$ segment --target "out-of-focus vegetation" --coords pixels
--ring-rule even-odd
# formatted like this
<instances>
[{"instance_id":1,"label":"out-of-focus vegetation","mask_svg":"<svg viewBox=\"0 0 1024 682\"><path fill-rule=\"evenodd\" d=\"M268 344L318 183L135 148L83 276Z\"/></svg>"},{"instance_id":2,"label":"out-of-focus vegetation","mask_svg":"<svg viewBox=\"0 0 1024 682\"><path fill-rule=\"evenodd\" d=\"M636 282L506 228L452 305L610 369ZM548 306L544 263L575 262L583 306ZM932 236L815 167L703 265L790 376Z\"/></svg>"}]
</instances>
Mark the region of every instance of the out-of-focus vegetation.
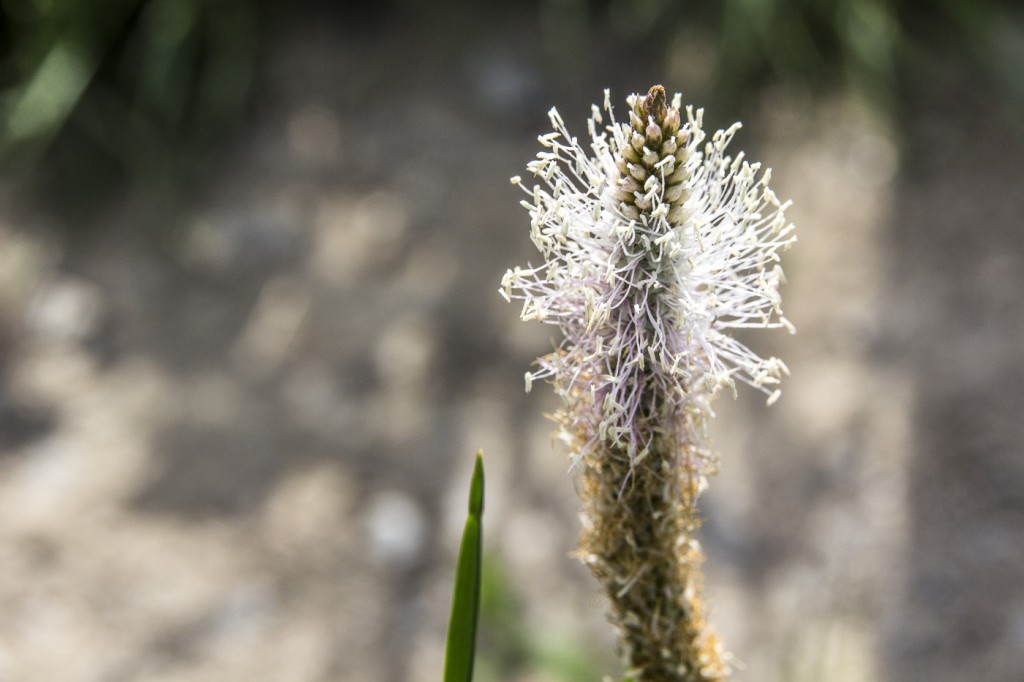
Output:
<instances>
[{"instance_id":1,"label":"out-of-focus vegetation","mask_svg":"<svg viewBox=\"0 0 1024 682\"><path fill-rule=\"evenodd\" d=\"M482 519L484 503L484 477L482 459L482 452L478 451L470 488L468 513L458 557L446 649L444 678L445 682L471 682L473 678L482 566Z\"/></svg>"},{"instance_id":2,"label":"out-of-focus vegetation","mask_svg":"<svg viewBox=\"0 0 1024 682\"><path fill-rule=\"evenodd\" d=\"M0 159L8 173L31 176L40 170L65 187L75 201L127 178L162 191L171 190L238 115L251 91L258 40L257 9L252 0L102 0L81 3L68 0L0 0Z\"/></svg>"},{"instance_id":3,"label":"out-of-focus vegetation","mask_svg":"<svg viewBox=\"0 0 1024 682\"><path fill-rule=\"evenodd\" d=\"M538 632L530 623L524 610L523 585L517 585L507 572L504 558L498 552L485 555L484 562L487 568L482 573L480 601L480 626L476 678L484 682L496 682L521 676L531 670L542 671L546 679L570 682L576 680L595 680L601 678L601 671L615 665L614 658L608 652L607 661L604 652L595 655L594 648L576 639L572 633Z\"/></svg>"},{"instance_id":4,"label":"out-of-focus vegetation","mask_svg":"<svg viewBox=\"0 0 1024 682\"><path fill-rule=\"evenodd\" d=\"M677 2L673 0L614 0L592 4L594 17L622 36L653 44L663 51L695 42L709 55L712 96L730 105L770 81L789 81L814 90L843 86L858 91L878 106L898 116L913 82L961 65L983 73L993 97L1009 108L1024 109L1024 7L1013 0L726 0L711 2ZM543 0L552 15L559 15L554 9L586 4L581 0ZM684 52L693 59L693 47Z\"/></svg>"},{"instance_id":5,"label":"out-of-focus vegetation","mask_svg":"<svg viewBox=\"0 0 1024 682\"><path fill-rule=\"evenodd\" d=\"M0 0L0 160L8 176L36 176L40 170L71 199L86 197L126 179L175 193L182 178L188 178L237 124L252 93L259 46L268 36L261 18L274 2L253 0ZM533 20L544 45L543 74L579 74L605 62L597 57L611 49L634 50L670 72L673 62L684 76L691 66L703 72L709 96L730 110L766 82L786 81L814 91L830 87L853 88L898 117L912 84L964 65L984 75L993 98L1014 113L1024 109L1024 11L1015 0L817 0L539 0L514 11ZM366 30L385 30L391 19L406 27L422 25L425 45L448 51L465 41L450 33L482 24L500 32L502 23L483 21L488 15L513 11L512 6L446 0L442 10L400 0L390 0L362 10L375 19ZM354 15L351 8L308 2L274 10L297 17L307 10L337 15L341 26ZM438 14L454 19L439 24Z\"/></svg>"}]
</instances>

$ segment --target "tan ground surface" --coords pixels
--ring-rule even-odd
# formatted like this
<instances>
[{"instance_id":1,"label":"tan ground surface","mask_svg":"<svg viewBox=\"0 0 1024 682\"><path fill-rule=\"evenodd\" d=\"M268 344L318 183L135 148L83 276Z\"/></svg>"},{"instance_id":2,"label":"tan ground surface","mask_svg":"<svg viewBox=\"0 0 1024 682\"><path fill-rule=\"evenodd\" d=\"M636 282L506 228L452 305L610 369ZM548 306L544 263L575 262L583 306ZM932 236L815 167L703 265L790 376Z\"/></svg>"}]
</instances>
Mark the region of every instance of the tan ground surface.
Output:
<instances>
[{"instance_id":1,"label":"tan ground surface","mask_svg":"<svg viewBox=\"0 0 1024 682\"><path fill-rule=\"evenodd\" d=\"M588 576L571 560L577 525L572 481L542 415L554 402L544 389L522 394L522 373L532 358L550 348L550 329L522 323L496 293L503 269L531 258L525 214L507 180L531 159L548 101L531 90L530 70L499 52L433 84L382 78L403 42L349 44L326 30L285 37L269 59L270 84L250 140L192 212L187 243L174 257L158 253L137 228L149 209L143 201L110 206L102 229L72 244L51 236L46 210L0 218L0 681L431 681L439 678L452 565L472 453L483 447L488 471L487 544L501 597L485 620L482 680L568 680L566 670L615 671L601 607ZM1024 386L1024 145L968 91L938 97L913 118L905 140L850 98L813 101L790 91L766 94L738 143L775 168L777 193L794 199L800 242L787 258L786 307L799 335L756 338L751 343L784 357L793 371L780 403L768 411L753 393L721 402L716 438L723 466L707 497L704 535L713 617L748 682L1009 681L1024 679L1024 427L1019 415ZM566 120L583 134L586 101L560 101ZM628 73L618 81L645 88L647 74Z\"/></svg>"}]
</instances>

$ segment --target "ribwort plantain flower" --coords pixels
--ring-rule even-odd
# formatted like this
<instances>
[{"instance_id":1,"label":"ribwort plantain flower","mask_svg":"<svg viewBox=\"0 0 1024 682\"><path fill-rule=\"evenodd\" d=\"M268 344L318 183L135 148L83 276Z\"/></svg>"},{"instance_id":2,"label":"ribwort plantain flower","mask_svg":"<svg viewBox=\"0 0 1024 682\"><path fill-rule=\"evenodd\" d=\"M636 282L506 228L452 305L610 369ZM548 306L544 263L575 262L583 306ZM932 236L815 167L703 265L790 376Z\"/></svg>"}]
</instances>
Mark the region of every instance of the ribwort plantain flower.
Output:
<instances>
[{"instance_id":1,"label":"ribwort plantain flower","mask_svg":"<svg viewBox=\"0 0 1024 682\"><path fill-rule=\"evenodd\" d=\"M726 151L740 125L705 135L701 109L681 108L678 94L669 105L661 85L646 95L628 97L628 122L617 122L606 90L603 111L594 105L588 125L589 150L570 134L555 108L549 112L554 131L538 138L544 148L527 168L539 181L526 190L532 240L545 259L541 266L509 269L501 285L505 299L522 301L522 318L558 325L565 338L554 352L538 360L538 368L526 375L527 391L536 379L550 380L564 405L554 417L582 472L586 520L579 554L608 592L629 674L639 680L714 680L727 678L728 667L716 637L708 630L699 596L701 550L694 536L697 527L696 500L716 466L705 436L711 399L724 387L735 393L737 380L766 393L770 404L778 398L777 384L789 370L777 357L762 358L730 335L733 329L792 327L782 314L778 289L784 278L778 254L796 240L781 203L769 187L770 171Z\"/></svg>"}]
</instances>

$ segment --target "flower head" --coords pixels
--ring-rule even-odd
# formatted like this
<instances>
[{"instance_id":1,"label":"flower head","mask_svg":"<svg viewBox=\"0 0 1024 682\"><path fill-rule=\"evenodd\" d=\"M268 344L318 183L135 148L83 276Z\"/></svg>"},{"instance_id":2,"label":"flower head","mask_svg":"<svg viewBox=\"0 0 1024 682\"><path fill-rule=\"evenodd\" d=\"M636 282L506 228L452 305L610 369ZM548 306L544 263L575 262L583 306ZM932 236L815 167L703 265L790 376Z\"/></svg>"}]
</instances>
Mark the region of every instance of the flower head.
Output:
<instances>
[{"instance_id":1,"label":"flower head","mask_svg":"<svg viewBox=\"0 0 1024 682\"><path fill-rule=\"evenodd\" d=\"M526 375L527 387L536 379L550 379L566 406L559 420L582 458L600 446L622 447L633 462L644 457L658 431L696 429L710 412L709 401L723 386L734 390L738 380L777 398L776 384L788 371L780 359L762 358L729 334L734 329L792 327L781 312L778 287L784 279L777 254L796 240L785 216L786 207L769 188L770 171L726 151L740 123L706 137L702 109L680 108L679 94L669 103L660 85L646 95L628 97L628 121L616 121L607 90L603 110L594 105L588 124L589 149L570 134L555 108L549 114L554 130L538 138L544 148L527 167L538 180L522 203L531 215L531 238L545 259L540 266L509 269L501 283L504 297L523 301L522 317L560 326L564 338L558 350L538 360L539 369Z\"/></svg>"}]
</instances>

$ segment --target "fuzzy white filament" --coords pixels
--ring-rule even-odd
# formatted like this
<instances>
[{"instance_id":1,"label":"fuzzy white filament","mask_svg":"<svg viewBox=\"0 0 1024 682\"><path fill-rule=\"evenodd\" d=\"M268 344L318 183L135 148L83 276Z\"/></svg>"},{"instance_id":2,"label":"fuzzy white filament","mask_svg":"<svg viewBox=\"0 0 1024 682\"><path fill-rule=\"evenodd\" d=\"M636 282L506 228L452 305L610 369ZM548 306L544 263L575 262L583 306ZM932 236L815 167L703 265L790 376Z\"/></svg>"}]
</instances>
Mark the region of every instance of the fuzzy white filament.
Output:
<instances>
[{"instance_id":1,"label":"fuzzy white filament","mask_svg":"<svg viewBox=\"0 0 1024 682\"><path fill-rule=\"evenodd\" d=\"M518 176L511 180L526 191L532 240L545 259L541 265L511 268L502 279L502 294L509 300L522 300L522 318L557 325L565 336L558 350L538 361L539 368L526 376L527 389L537 379L549 379L564 402L563 428L576 435L577 458L593 453L597 445L623 448L633 461L643 457L658 428L685 429L683 414L710 415L709 400L724 386L734 391L738 380L765 392L773 402L778 396L776 385L788 370L781 360L761 357L730 335L734 329L793 327L782 315L778 288L784 280L778 253L796 240L784 212L790 202L781 203L769 187L770 171L726 152L740 123L707 136L702 127L703 109L680 111L679 96L666 108L662 90L657 117L642 96L629 97L629 122L616 121L607 90L603 110L593 106L586 147L570 134L555 108L549 113L554 131L538 137L543 149L527 167L538 183L528 188ZM673 427L649 425L672 421Z\"/></svg>"}]
</instances>

